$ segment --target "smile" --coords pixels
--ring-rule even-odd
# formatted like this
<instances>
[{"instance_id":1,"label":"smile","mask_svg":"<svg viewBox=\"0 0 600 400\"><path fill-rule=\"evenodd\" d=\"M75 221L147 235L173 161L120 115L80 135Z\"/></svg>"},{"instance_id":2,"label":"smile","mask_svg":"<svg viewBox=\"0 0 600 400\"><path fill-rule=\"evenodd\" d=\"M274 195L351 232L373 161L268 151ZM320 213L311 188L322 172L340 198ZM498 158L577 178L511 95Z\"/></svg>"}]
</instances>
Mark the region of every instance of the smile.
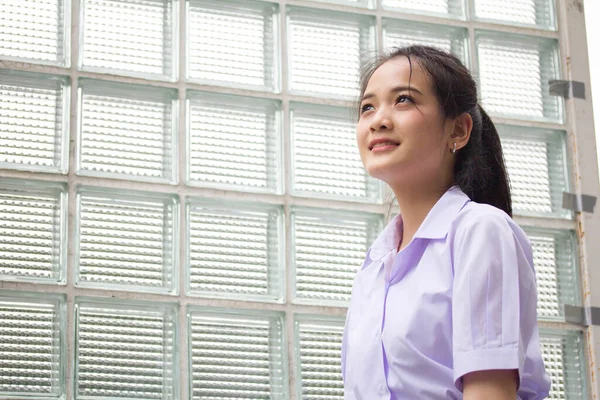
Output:
<instances>
[{"instance_id":1,"label":"smile","mask_svg":"<svg viewBox=\"0 0 600 400\"><path fill-rule=\"evenodd\" d=\"M392 141L387 141L385 142L377 143L370 147L370 151L375 152L379 152L388 151L393 149L399 146L399 143L391 142Z\"/></svg>"}]
</instances>

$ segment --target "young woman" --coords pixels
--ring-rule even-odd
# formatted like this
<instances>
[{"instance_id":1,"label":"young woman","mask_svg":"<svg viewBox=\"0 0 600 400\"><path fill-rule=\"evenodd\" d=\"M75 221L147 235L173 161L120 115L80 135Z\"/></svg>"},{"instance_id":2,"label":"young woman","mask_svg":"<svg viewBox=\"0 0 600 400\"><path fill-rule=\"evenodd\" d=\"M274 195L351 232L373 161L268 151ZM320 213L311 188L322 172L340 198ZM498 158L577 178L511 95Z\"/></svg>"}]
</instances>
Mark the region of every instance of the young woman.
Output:
<instances>
[{"instance_id":1,"label":"young woman","mask_svg":"<svg viewBox=\"0 0 600 400\"><path fill-rule=\"evenodd\" d=\"M401 213L391 221L368 251L365 262L356 275L343 339L342 364L346 399L384 399L407 400L447 399L486 400L544 399L550 390L550 381L543 366L536 316L537 293L531 246L525 234L511 219L511 198L499 137L490 118L478 104L476 85L469 72L455 56L423 45L397 49L377 62L363 73L357 132L357 140L362 162L370 175L387 183L395 194Z\"/></svg>"}]
</instances>

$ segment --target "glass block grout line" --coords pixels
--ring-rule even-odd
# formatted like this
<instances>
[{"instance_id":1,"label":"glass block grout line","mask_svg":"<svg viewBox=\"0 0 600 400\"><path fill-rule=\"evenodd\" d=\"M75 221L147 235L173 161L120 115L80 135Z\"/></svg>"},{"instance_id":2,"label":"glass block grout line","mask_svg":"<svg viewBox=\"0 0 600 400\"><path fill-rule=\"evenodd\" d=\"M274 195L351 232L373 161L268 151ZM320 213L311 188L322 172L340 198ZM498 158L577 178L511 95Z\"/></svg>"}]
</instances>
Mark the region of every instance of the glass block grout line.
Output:
<instances>
[{"instance_id":1,"label":"glass block grout line","mask_svg":"<svg viewBox=\"0 0 600 400\"><path fill-rule=\"evenodd\" d=\"M474 77L479 76L479 69L477 57L477 46L475 40L476 35L474 26L468 26L468 51L469 67L471 70ZM472 5L474 0L469 0L469 4ZM479 93L481 87L477 87ZM469 11L471 8L469 6Z\"/></svg>"},{"instance_id":2,"label":"glass block grout line","mask_svg":"<svg viewBox=\"0 0 600 400\"><path fill-rule=\"evenodd\" d=\"M281 54L280 53L282 102L283 137L282 142L283 147L282 151L283 163L283 191L287 194L293 181L293 176L291 155L292 153L290 133L290 107L291 97L289 94L289 59L291 56L288 51L287 40L288 35L287 12L287 8L284 4L280 4L280 24L279 35ZM286 198L283 209L284 227L284 258L285 268L283 276L284 294L287 306L285 323L288 347L284 350L287 352L288 370L288 393L290 393L290 400L297 400L294 391L294 379L298 379L293 376L294 360L293 348L294 350L293 322L291 317L294 307L289 304L294 295L294 291L290 284L293 278L293 273L288 266L292 265L291 238L291 226L286 222L290 219L291 207Z\"/></svg>"},{"instance_id":3,"label":"glass block grout line","mask_svg":"<svg viewBox=\"0 0 600 400\"><path fill-rule=\"evenodd\" d=\"M49 285L43 285L31 283L2 282L2 291L20 291L59 294L67 294L67 302L77 297L100 298L105 299L109 298L124 301L131 300L133 294L135 301L167 303L178 303L181 311L188 306L214 308L225 308L229 307L238 310L254 310L258 309L275 312L280 312L290 315L297 313L327 316L345 317L347 307L341 306L327 306L312 304L294 304L290 302L284 303L271 303L267 302L190 296L182 294L175 296L153 293L127 292L128 291L72 287ZM540 326L561 327L568 329L578 329L567 323L547 321L549 322L540 321Z\"/></svg>"},{"instance_id":4,"label":"glass block grout line","mask_svg":"<svg viewBox=\"0 0 600 400\"><path fill-rule=\"evenodd\" d=\"M36 173L13 170L1 170L2 177L8 178L46 181L51 182L64 182L73 185L86 185L111 189L125 189L153 192L164 194L174 193L194 197L217 199L231 199L282 205L286 204L310 207L318 207L323 204L323 199L308 197L293 196L289 194L256 193L244 191L229 190L225 191L208 187L192 186L182 184L176 185L137 181L128 181L106 178L74 175L72 181L70 176L54 175L43 173ZM331 208L347 210L357 210L383 214L387 213L387 205L356 201L348 201L332 199L327 201Z\"/></svg>"},{"instance_id":5,"label":"glass block grout line","mask_svg":"<svg viewBox=\"0 0 600 400\"><path fill-rule=\"evenodd\" d=\"M244 192L229 190L225 192L217 189L183 185L173 185L136 181L126 181L104 178L70 175L66 176L27 172L15 170L1 170L2 177L14 179L28 179L52 182L62 182L67 183L71 186L83 185L111 189L127 189L165 194L178 193L182 202L187 197L249 201L274 205L306 207L313 208L329 208L339 210L364 212L387 215L388 211L388 204L374 204L362 202L347 202L340 200L328 199L324 205L324 199L309 197L300 197L289 194L275 195L276 194ZM575 220L561 218L519 215L515 215L514 219L518 224L552 229L575 230L577 225ZM391 208L392 213L398 213L397 205Z\"/></svg>"},{"instance_id":6,"label":"glass block grout line","mask_svg":"<svg viewBox=\"0 0 600 400\"><path fill-rule=\"evenodd\" d=\"M69 76L73 79L77 78L77 82L81 78L124 84L145 85L160 88L186 90L247 97L254 97L258 99L279 100L283 102L307 103L318 105L325 105L346 108L352 108L356 105L354 101L331 98L313 97L288 93L275 93L222 86L206 85L189 82L165 82L151 81L125 76L111 76L109 80L104 74L81 71L59 67L48 69L40 65L29 63L17 63L9 61L0 61L0 67L19 72L30 72L65 76ZM565 130L566 122L561 123L549 121L538 121L527 119L521 119L502 116L493 116L494 120L498 123L528 127L536 127L550 129Z\"/></svg>"},{"instance_id":7,"label":"glass block grout line","mask_svg":"<svg viewBox=\"0 0 600 400\"><path fill-rule=\"evenodd\" d=\"M287 315L298 314L307 314L324 317L344 318L347 310L346 306L337 305L327 306L316 304L299 304L288 302L284 304L255 301L210 298L206 297L193 297L184 295L172 296L161 294L118 291L114 290L79 288L75 288L67 290L63 287L30 283L2 282L2 292L7 293L29 292L34 293L67 294L67 300L77 297L104 299L114 299L120 301L132 300L131 294L135 294L135 300L140 302L177 303L181 310L188 306L212 308L230 308L238 310L255 310L259 309L271 312L281 312ZM557 320L547 320L541 319L537 321L540 328L557 329L571 331L584 331L585 327Z\"/></svg>"},{"instance_id":8,"label":"glass block grout line","mask_svg":"<svg viewBox=\"0 0 600 400\"><path fill-rule=\"evenodd\" d=\"M79 77L78 66L80 58L79 49L80 37L80 7L81 2L71 0L71 35L69 39L70 47L70 66L71 90L69 146L68 173L68 225L67 242L68 246L67 267L67 284L66 293L68 305L74 305L75 293L74 283L76 254L74 250L75 246L75 216L77 212L76 186L80 178L75 174L76 168L76 159L75 154L78 142L77 131L78 93L78 81ZM67 311L67 347L70 352L74 352L73 344L75 339L75 318L74 307L68 306ZM67 357L66 399L74 399L74 371L75 367L73 357Z\"/></svg>"},{"instance_id":9,"label":"glass block grout line","mask_svg":"<svg viewBox=\"0 0 600 400\"><path fill-rule=\"evenodd\" d=\"M346 317L347 306L341 304L321 305L317 303L301 302L292 302L290 298L286 303L277 303L260 301L196 296L189 296L185 294L180 294L175 296L164 294L135 292L131 291L76 287L70 287L41 284L4 281L2 285L2 291L22 291L42 293L67 294L67 302L76 297L109 298L125 301L133 299L146 302L178 303L180 307L192 306L196 307L221 308L230 308L242 310L262 310L278 312L282 312L287 315L298 314L309 314L323 316ZM537 324L542 328L582 331L585 327L554 319L546 319L540 318Z\"/></svg>"},{"instance_id":10,"label":"glass block grout line","mask_svg":"<svg viewBox=\"0 0 600 400\"><path fill-rule=\"evenodd\" d=\"M179 92L196 91L218 94L252 97L259 99L278 100L285 104L290 102L332 106L352 109L355 105L355 101L332 98L314 97L294 94L287 92L275 93L263 91L195 83L184 81L173 82L161 81L153 81L125 76L111 76L110 79L104 74L57 67L49 69L37 64L6 61L0 61L0 66L14 71L47 73L64 76L70 76L72 85L81 78L124 84L144 85L166 89L178 89ZM527 127L536 127L548 129L566 130L566 122L537 121L525 118L521 119L501 116L493 116L494 122ZM471 64L475 61L474 49L475 49L474 39L470 38L469 54ZM477 66L472 64L470 68L474 71Z\"/></svg>"},{"instance_id":11,"label":"glass block grout line","mask_svg":"<svg viewBox=\"0 0 600 400\"><path fill-rule=\"evenodd\" d=\"M376 0L376 40L377 50L380 54L384 51L383 42L384 44L383 31L383 25L382 21L384 17L383 5L382 4L384 0Z\"/></svg>"},{"instance_id":12,"label":"glass block grout line","mask_svg":"<svg viewBox=\"0 0 600 400\"><path fill-rule=\"evenodd\" d=\"M185 121L186 113L186 107L184 106L186 99L186 84L184 80L186 72L186 63L183 61L188 58L185 36L187 30L186 1L179 0L179 8L178 13L179 17L178 38L178 43L179 47L178 51L179 67L175 73L178 79L177 84L179 103L179 121ZM179 372L180 383L178 395L180 399L186 399L191 380L187 366L187 361L190 356L185 331L187 327L187 317L185 311L181 305L179 308L179 315L178 328L180 333L178 350L179 352L179 364L177 368ZM187 136L185 123L181 123L177 126L179 130L177 134L179 144L178 165L179 174L178 181L180 188L183 182L182 177L189 173L187 170L187 161L185 145ZM179 263L181 264L186 256L186 248L183 244L186 232L186 224L182 223L186 213L182 208L180 213L179 234L180 241L179 250ZM179 278L179 294L178 298L186 298L186 288L187 282L183 277L185 274L180 271ZM186 204L187 200L187 194L180 195L180 204Z\"/></svg>"}]
</instances>

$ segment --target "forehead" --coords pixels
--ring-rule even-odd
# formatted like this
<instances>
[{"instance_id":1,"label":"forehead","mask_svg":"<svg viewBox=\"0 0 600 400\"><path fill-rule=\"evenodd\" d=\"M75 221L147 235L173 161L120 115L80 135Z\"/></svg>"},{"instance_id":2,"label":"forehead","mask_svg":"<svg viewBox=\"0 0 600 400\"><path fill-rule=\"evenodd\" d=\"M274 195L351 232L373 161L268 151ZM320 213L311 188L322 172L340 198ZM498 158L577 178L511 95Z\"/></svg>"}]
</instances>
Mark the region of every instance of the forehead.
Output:
<instances>
[{"instance_id":1,"label":"forehead","mask_svg":"<svg viewBox=\"0 0 600 400\"><path fill-rule=\"evenodd\" d=\"M391 60L387 61L375 70L368 83L365 92L368 93L388 90L400 86L410 86L418 89L423 93L429 91L430 82L428 77L418 62L412 57L410 64L407 57L398 57ZM411 73L411 63L412 65L412 76Z\"/></svg>"}]
</instances>

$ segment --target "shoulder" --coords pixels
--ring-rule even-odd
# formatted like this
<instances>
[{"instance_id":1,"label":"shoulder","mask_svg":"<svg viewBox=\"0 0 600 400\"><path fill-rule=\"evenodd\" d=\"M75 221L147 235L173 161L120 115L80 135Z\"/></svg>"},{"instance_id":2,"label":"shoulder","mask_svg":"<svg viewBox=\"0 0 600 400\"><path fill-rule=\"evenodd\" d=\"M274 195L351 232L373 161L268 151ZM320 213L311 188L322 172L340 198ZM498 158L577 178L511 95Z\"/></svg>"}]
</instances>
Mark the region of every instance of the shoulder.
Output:
<instances>
[{"instance_id":1,"label":"shoulder","mask_svg":"<svg viewBox=\"0 0 600 400\"><path fill-rule=\"evenodd\" d=\"M525 256L529 264L533 264L533 257L531 243L523 229L516 224L510 216L503 211L490 205L477 203L470 201L461 210L453 222L449 232L449 238L455 252L468 251L474 253L484 253L493 254L501 249L511 249Z\"/></svg>"},{"instance_id":2,"label":"shoulder","mask_svg":"<svg viewBox=\"0 0 600 400\"><path fill-rule=\"evenodd\" d=\"M482 204L471 201L469 201L458 214L453 222L449 233L457 240L464 239L466 236L477 235L482 238L496 239L501 238L508 239L512 238L529 246L529 240L525 232L514 221L510 216L503 211L493 206L486 204Z\"/></svg>"}]
</instances>

